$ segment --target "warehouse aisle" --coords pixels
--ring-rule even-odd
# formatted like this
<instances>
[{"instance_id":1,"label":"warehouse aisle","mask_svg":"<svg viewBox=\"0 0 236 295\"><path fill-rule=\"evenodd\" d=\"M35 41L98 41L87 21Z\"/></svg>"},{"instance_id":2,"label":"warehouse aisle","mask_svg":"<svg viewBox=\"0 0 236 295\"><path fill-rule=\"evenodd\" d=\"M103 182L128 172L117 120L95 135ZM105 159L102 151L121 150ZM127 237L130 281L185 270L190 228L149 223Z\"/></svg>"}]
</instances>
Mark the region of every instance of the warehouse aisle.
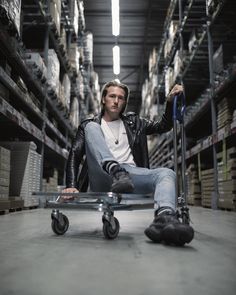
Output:
<instances>
[{"instance_id":1,"label":"warehouse aisle","mask_svg":"<svg viewBox=\"0 0 236 295\"><path fill-rule=\"evenodd\" d=\"M33 295L62 294L101 295L112 294L146 295L161 294L167 295L202 294L213 295L222 294L229 295L234 294L236 288L235 273L236 249L236 212L217 211L195 207L191 207L191 216L196 232L195 238L191 244L182 248L150 243L142 233L152 218L152 211L148 210L116 213L121 225L121 232L116 240L108 241L103 238L102 229L101 212L70 211L66 213L70 220L70 228L64 236L55 236L52 232L50 226L50 209L41 209L31 210L0 216L0 230L1 234L0 245L0 278L1 294Z\"/></svg>"}]
</instances>

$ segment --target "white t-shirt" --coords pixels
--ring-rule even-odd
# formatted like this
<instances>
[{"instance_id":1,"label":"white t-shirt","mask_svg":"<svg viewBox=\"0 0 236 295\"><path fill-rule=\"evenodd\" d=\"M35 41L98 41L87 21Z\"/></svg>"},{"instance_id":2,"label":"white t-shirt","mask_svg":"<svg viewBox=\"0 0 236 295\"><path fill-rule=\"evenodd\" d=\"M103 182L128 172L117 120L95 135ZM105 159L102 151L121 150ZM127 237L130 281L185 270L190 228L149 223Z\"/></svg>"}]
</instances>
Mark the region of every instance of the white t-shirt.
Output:
<instances>
[{"instance_id":1,"label":"white t-shirt","mask_svg":"<svg viewBox=\"0 0 236 295\"><path fill-rule=\"evenodd\" d=\"M109 122L106 122L103 118L101 122L101 127L108 147L116 160L120 163L124 163L136 166L131 151L128 141L128 139L124 125L122 120L120 119Z\"/></svg>"}]
</instances>

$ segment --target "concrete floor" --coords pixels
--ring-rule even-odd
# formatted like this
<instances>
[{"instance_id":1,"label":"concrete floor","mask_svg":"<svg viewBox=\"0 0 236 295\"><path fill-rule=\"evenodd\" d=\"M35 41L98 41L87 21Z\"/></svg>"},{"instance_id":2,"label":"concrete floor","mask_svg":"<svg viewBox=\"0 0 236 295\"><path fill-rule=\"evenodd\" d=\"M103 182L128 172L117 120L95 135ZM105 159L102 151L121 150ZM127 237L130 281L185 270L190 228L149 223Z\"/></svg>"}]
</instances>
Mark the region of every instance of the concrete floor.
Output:
<instances>
[{"instance_id":1,"label":"concrete floor","mask_svg":"<svg viewBox=\"0 0 236 295\"><path fill-rule=\"evenodd\" d=\"M150 243L143 233L146 226L150 224L153 215L152 210L116 212L115 216L119 219L121 226L120 233L117 239L109 241L103 238L101 217L102 213L90 211L63 211L70 218L70 228L64 236L55 236L51 230L50 223L50 209L38 209L13 213L0 216L0 294L35 295L59 294L68 295L72 294L87 295L116 295L120 294L139 295L183 295L187 294L196 295L202 294L207 295L228 295L235 294L236 286L236 212L215 211L196 207L190 207L191 217L196 232L195 237L191 244L184 247L176 247Z\"/></svg>"}]
</instances>

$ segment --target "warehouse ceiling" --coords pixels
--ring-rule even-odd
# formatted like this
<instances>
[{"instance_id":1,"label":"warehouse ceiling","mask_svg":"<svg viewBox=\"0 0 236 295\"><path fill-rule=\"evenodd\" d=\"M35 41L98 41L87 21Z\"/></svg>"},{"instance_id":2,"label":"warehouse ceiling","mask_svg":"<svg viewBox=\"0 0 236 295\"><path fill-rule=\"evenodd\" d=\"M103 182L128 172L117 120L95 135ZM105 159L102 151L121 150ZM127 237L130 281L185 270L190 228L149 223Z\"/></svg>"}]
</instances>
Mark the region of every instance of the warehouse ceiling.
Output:
<instances>
[{"instance_id":1,"label":"warehouse ceiling","mask_svg":"<svg viewBox=\"0 0 236 295\"><path fill-rule=\"evenodd\" d=\"M136 0L134 1L120 0L120 35L117 41L120 47L121 71L118 77L120 81L128 85L131 90L130 105L130 109L137 111L141 101L141 93L143 81L148 76L148 59L153 47L158 48L163 35L164 22L170 2L170 0ZM84 0L84 10L86 26L86 31L91 31L93 35L94 46L93 51L93 56L94 70L98 73L100 86L116 77L113 73L112 48L115 44L116 40L112 33L111 4L111 0Z\"/></svg>"}]
</instances>

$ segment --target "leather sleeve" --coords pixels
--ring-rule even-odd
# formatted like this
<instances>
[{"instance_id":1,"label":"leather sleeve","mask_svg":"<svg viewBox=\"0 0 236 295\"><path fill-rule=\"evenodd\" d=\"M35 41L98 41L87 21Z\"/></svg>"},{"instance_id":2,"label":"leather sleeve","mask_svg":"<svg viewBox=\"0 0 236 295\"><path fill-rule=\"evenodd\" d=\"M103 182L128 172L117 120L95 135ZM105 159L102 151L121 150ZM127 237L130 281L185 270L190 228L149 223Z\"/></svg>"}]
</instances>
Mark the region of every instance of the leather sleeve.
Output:
<instances>
[{"instance_id":1,"label":"leather sleeve","mask_svg":"<svg viewBox=\"0 0 236 295\"><path fill-rule=\"evenodd\" d=\"M66 187L76 187L77 185L77 181L79 169L80 164L85 154L85 137L83 125L79 126L75 137L73 141L72 146L70 150L69 155L67 162L66 173Z\"/></svg>"},{"instance_id":2,"label":"leather sleeve","mask_svg":"<svg viewBox=\"0 0 236 295\"><path fill-rule=\"evenodd\" d=\"M145 129L147 135L149 135L157 133L159 134L167 132L171 130L173 126L173 121L172 116L173 110L173 103L171 102L167 102L165 111L160 121L155 121L144 119L143 120L143 124L144 124L143 128Z\"/></svg>"}]
</instances>

